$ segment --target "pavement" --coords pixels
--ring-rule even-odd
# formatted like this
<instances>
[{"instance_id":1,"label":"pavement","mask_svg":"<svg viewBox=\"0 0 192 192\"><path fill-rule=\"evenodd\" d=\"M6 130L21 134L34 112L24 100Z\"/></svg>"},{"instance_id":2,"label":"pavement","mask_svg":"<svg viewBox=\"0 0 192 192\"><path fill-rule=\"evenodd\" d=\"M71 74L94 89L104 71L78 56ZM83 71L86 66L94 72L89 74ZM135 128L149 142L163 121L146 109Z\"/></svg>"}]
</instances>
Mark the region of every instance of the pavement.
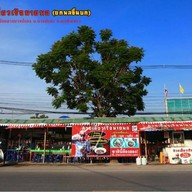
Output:
<instances>
[{"instance_id":1,"label":"pavement","mask_svg":"<svg viewBox=\"0 0 192 192\"><path fill-rule=\"evenodd\" d=\"M43 163L23 162L6 162L5 165L1 164L0 167L1 172L8 172L6 171L15 172L22 171L33 172L37 172L40 170L44 172L48 172L52 171L56 172L69 171L69 172L74 171L79 171L92 170L100 172L117 171L141 172L156 172L154 173L161 172L172 172L179 173L188 172L192 172L192 164L179 164L175 165L171 164L161 164L158 162L151 162L146 165L138 165L135 163L74 163Z\"/></svg>"},{"instance_id":2,"label":"pavement","mask_svg":"<svg viewBox=\"0 0 192 192\"><path fill-rule=\"evenodd\" d=\"M167 164L162 164L158 161L149 162L145 165L138 165L135 163L120 163L116 161L111 161L108 163L77 163L79 162L73 163L49 163L45 162L45 163L40 162L40 163L30 161L18 162L11 162L7 161L4 163L0 163L0 166L31 166L29 165L38 166L54 166L52 165L59 166L67 166L71 165L86 166L90 165L91 166L132 166L143 167L148 166L146 167L155 166L166 166L168 165L173 166L175 165ZM192 164L188 164L188 165L192 167Z\"/></svg>"}]
</instances>

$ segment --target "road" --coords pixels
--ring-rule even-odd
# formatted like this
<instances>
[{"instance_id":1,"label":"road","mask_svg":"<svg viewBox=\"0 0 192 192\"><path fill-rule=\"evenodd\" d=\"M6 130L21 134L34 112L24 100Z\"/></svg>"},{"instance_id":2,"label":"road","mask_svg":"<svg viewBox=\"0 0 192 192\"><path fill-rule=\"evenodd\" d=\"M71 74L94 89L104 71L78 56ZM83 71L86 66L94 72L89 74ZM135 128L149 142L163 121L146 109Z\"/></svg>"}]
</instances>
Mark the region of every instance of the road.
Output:
<instances>
[{"instance_id":1,"label":"road","mask_svg":"<svg viewBox=\"0 0 192 192\"><path fill-rule=\"evenodd\" d=\"M76 165L69 164L67 165L25 165L3 166L0 167L0 191L187 191L185 190L191 191L192 187L191 174L192 176L192 165L153 165L139 166L131 164L120 164L116 165L104 164L97 165L91 164L74 164Z\"/></svg>"}]
</instances>

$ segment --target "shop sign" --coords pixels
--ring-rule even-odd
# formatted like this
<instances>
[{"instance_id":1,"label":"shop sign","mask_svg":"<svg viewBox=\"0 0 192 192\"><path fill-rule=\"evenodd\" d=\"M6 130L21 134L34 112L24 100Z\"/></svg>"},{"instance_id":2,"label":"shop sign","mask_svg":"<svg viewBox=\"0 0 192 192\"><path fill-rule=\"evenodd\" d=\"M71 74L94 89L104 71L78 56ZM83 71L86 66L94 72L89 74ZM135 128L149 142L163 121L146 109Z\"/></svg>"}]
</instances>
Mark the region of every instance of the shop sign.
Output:
<instances>
[{"instance_id":1,"label":"shop sign","mask_svg":"<svg viewBox=\"0 0 192 192\"><path fill-rule=\"evenodd\" d=\"M136 125L131 124L127 123L128 124L92 124L82 125L84 124L73 125L72 130L72 156L82 156L86 154L89 157L136 157L140 155L139 134L138 130Z\"/></svg>"},{"instance_id":2,"label":"shop sign","mask_svg":"<svg viewBox=\"0 0 192 192\"><path fill-rule=\"evenodd\" d=\"M166 150L168 154L169 160L171 164L175 164L175 162L179 159L180 159L182 164L190 164L192 159L192 148L190 147L172 147L170 148L166 148Z\"/></svg>"}]
</instances>

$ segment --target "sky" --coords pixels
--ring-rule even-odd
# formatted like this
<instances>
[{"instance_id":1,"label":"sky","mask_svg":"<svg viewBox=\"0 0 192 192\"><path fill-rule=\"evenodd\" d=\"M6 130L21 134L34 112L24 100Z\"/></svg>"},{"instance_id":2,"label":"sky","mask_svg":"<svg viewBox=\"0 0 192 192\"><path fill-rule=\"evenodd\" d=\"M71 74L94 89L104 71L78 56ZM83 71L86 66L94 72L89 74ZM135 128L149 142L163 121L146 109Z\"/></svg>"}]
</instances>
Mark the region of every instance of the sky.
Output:
<instances>
[{"instance_id":1,"label":"sky","mask_svg":"<svg viewBox=\"0 0 192 192\"><path fill-rule=\"evenodd\" d=\"M100 30L105 29L111 29L113 33L113 37L119 39L125 39L132 46L142 47L145 52L144 58L137 66L142 66L144 70L143 74L153 79L151 83L147 88L148 94L144 99L146 112L159 111L164 111L164 87L168 88L168 97L192 97L192 78L191 74L192 68L192 58L191 54L192 46L192 0L122 0L118 1L114 0L20 0L0 0L0 12L17 9L22 10L49 10L51 14L53 10L70 10L75 7L78 10L91 10L91 16L51 16L12 16L4 16L0 13L0 34L1 40L0 49L0 118L29 118L29 115L17 114L13 110L10 116L2 114L9 111L1 108L6 107L46 110L53 110L51 103L52 98L46 94L46 83L37 77L30 66L11 65L2 61L24 62L35 63L38 55L45 53L49 51L53 43L60 39L72 31L76 31L79 26L83 25L87 25L93 28L98 35ZM30 21L32 23L4 23L3 20L20 20L22 19ZM183 95L179 91L179 84L181 84L185 91ZM56 111L60 112L68 110L66 105ZM76 23L60 22L63 20L76 20ZM49 20L54 22L43 23L42 20ZM54 118L60 117L60 114L55 114ZM179 66L181 69L175 69L174 66ZM149 70L147 66L153 66Z\"/></svg>"}]
</instances>

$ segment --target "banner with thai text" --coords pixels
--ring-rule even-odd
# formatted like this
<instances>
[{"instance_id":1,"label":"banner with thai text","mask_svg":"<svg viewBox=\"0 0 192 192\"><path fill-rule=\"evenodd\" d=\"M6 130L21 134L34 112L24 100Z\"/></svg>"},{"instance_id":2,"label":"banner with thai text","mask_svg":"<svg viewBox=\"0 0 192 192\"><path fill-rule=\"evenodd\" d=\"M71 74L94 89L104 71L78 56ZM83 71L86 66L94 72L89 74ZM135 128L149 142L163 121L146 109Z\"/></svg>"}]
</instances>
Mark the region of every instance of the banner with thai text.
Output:
<instances>
[{"instance_id":1,"label":"banner with thai text","mask_svg":"<svg viewBox=\"0 0 192 192\"><path fill-rule=\"evenodd\" d=\"M192 148L190 147L169 147L171 148L166 148L166 150L169 160L170 164L176 164L180 163L184 164L188 164L192 163Z\"/></svg>"},{"instance_id":2,"label":"banner with thai text","mask_svg":"<svg viewBox=\"0 0 192 192\"><path fill-rule=\"evenodd\" d=\"M90 157L135 157L140 156L139 133L136 125L130 123L122 124L93 124L77 124L72 126L72 156L81 157L85 156Z\"/></svg>"}]
</instances>

